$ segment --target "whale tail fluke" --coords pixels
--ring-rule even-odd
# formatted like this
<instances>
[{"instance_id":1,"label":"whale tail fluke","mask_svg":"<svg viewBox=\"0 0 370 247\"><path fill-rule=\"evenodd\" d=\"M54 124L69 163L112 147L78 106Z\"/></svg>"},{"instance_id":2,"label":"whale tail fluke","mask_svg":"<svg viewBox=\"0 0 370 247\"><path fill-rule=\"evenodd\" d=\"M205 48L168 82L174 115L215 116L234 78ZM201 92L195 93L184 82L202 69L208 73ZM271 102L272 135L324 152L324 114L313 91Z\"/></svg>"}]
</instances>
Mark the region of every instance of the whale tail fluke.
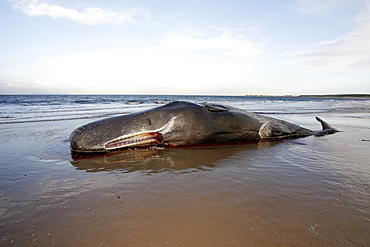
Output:
<instances>
[{"instance_id":1,"label":"whale tail fluke","mask_svg":"<svg viewBox=\"0 0 370 247\"><path fill-rule=\"evenodd\" d=\"M321 136L329 134L333 134L339 131L337 130L332 127L326 122L320 118L318 117L316 117L316 120L320 122L322 126L322 130L320 131L316 131L314 135L317 136Z\"/></svg>"}]
</instances>

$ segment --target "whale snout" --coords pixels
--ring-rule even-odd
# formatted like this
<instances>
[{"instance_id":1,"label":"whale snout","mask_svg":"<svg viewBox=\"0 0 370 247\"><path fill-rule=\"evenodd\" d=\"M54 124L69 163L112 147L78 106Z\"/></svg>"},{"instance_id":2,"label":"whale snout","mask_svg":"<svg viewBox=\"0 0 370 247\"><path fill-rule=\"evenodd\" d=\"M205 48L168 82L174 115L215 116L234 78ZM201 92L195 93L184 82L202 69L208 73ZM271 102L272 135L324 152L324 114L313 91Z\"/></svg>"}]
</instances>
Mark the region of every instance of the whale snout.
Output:
<instances>
[{"instance_id":1,"label":"whale snout","mask_svg":"<svg viewBox=\"0 0 370 247\"><path fill-rule=\"evenodd\" d=\"M70 147L72 151L79 152L96 152L103 151L103 147L100 145L92 145L90 140L92 139L92 136L83 131L82 127L73 132L70 136Z\"/></svg>"},{"instance_id":2,"label":"whale snout","mask_svg":"<svg viewBox=\"0 0 370 247\"><path fill-rule=\"evenodd\" d=\"M96 124L87 124L89 125L82 126L73 131L70 136L70 147L72 151L77 152L101 152L106 151L104 147L105 140L104 142L105 137L104 130L98 127L100 127L101 126L96 126Z\"/></svg>"},{"instance_id":3,"label":"whale snout","mask_svg":"<svg viewBox=\"0 0 370 247\"><path fill-rule=\"evenodd\" d=\"M75 130L70 136L70 147L73 152L104 152L117 149L142 147L162 145L163 135L168 133L174 125L175 117L171 117L168 121L164 122L164 125L154 129L150 129L146 126L142 127L137 127L138 125L123 126L116 120L119 118L113 118L95 122L85 125ZM128 117L121 116L122 121L123 120Z\"/></svg>"}]
</instances>

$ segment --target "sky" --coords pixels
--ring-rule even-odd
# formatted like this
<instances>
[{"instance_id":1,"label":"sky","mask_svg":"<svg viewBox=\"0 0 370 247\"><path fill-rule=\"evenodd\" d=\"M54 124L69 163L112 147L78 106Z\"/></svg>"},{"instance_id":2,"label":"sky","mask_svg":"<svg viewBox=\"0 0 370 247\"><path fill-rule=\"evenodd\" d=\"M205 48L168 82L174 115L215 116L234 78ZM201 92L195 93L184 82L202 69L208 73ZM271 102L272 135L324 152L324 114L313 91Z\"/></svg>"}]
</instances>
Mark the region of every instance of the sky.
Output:
<instances>
[{"instance_id":1,"label":"sky","mask_svg":"<svg viewBox=\"0 0 370 247\"><path fill-rule=\"evenodd\" d=\"M134 0L89 0L0 0L0 94L154 94L207 95L278 95L370 93L370 0L177 0Z\"/></svg>"}]
</instances>

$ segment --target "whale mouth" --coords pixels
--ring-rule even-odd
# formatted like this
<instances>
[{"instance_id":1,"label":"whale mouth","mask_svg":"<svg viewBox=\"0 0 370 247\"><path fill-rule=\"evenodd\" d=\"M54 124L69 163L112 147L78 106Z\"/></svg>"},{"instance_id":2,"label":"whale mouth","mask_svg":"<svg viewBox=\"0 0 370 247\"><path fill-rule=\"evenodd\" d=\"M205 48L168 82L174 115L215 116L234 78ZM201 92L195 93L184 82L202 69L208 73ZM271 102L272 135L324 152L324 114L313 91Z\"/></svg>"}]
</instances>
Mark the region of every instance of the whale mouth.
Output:
<instances>
[{"instance_id":1,"label":"whale mouth","mask_svg":"<svg viewBox=\"0 0 370 247\"><path fill-rule=\"evenodd\" d=\"M173 117L161 128L156 130L144 132L137 133L135 134L122 136L107 142L103 145L106 150L119 149L129 147L140 147L151 146L155 145L160 144L163 138L162 134L166 133L167 132L172 128L174 121L175 117Z\"/></svg>"},{"instance_id":2,"label":"whale mouth","mask_svg":"<svg viewBox=\"0 0 370 247\"><path fill-rule=\"evenodd\" d=\"M162 139L162 134L158 132L149 132L147 133L142 133L125 137L121 137L111 141L107 142L104 146L106 150L116 149L120 148L138 146L136 147L142 146L146 146L155 145L160 143Z\"/></svg>"}]
</instances>

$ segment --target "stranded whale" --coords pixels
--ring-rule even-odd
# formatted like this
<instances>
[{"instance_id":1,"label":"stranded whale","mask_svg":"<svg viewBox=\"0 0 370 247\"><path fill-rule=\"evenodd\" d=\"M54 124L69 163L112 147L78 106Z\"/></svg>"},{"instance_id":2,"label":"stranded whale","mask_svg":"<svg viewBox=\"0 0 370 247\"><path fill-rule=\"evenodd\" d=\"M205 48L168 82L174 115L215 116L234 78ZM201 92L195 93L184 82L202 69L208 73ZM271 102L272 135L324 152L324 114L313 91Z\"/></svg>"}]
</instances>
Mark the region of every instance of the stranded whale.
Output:
<instances>
[{"instance_id":1,"label":"stranded whale","mask_svg":"<svg viewBox=\"0 0 370 247\"><path fill-rule=\"evenodd\" d=\"M285 121L262 115L230 107L219 105L201 105L188 102L177 101L149 110L101 120L87 124L76 129L70 136L70 144L72 152L104 152L117 149L128 148L156 146L179 146L218 143L233 143L264 140L269 140L304 137L311 135L320 135L331 134L337 131L328 124L316 116L316 118L322 125L322 131L313 131Z\"/></svg>"}]
</instances>

